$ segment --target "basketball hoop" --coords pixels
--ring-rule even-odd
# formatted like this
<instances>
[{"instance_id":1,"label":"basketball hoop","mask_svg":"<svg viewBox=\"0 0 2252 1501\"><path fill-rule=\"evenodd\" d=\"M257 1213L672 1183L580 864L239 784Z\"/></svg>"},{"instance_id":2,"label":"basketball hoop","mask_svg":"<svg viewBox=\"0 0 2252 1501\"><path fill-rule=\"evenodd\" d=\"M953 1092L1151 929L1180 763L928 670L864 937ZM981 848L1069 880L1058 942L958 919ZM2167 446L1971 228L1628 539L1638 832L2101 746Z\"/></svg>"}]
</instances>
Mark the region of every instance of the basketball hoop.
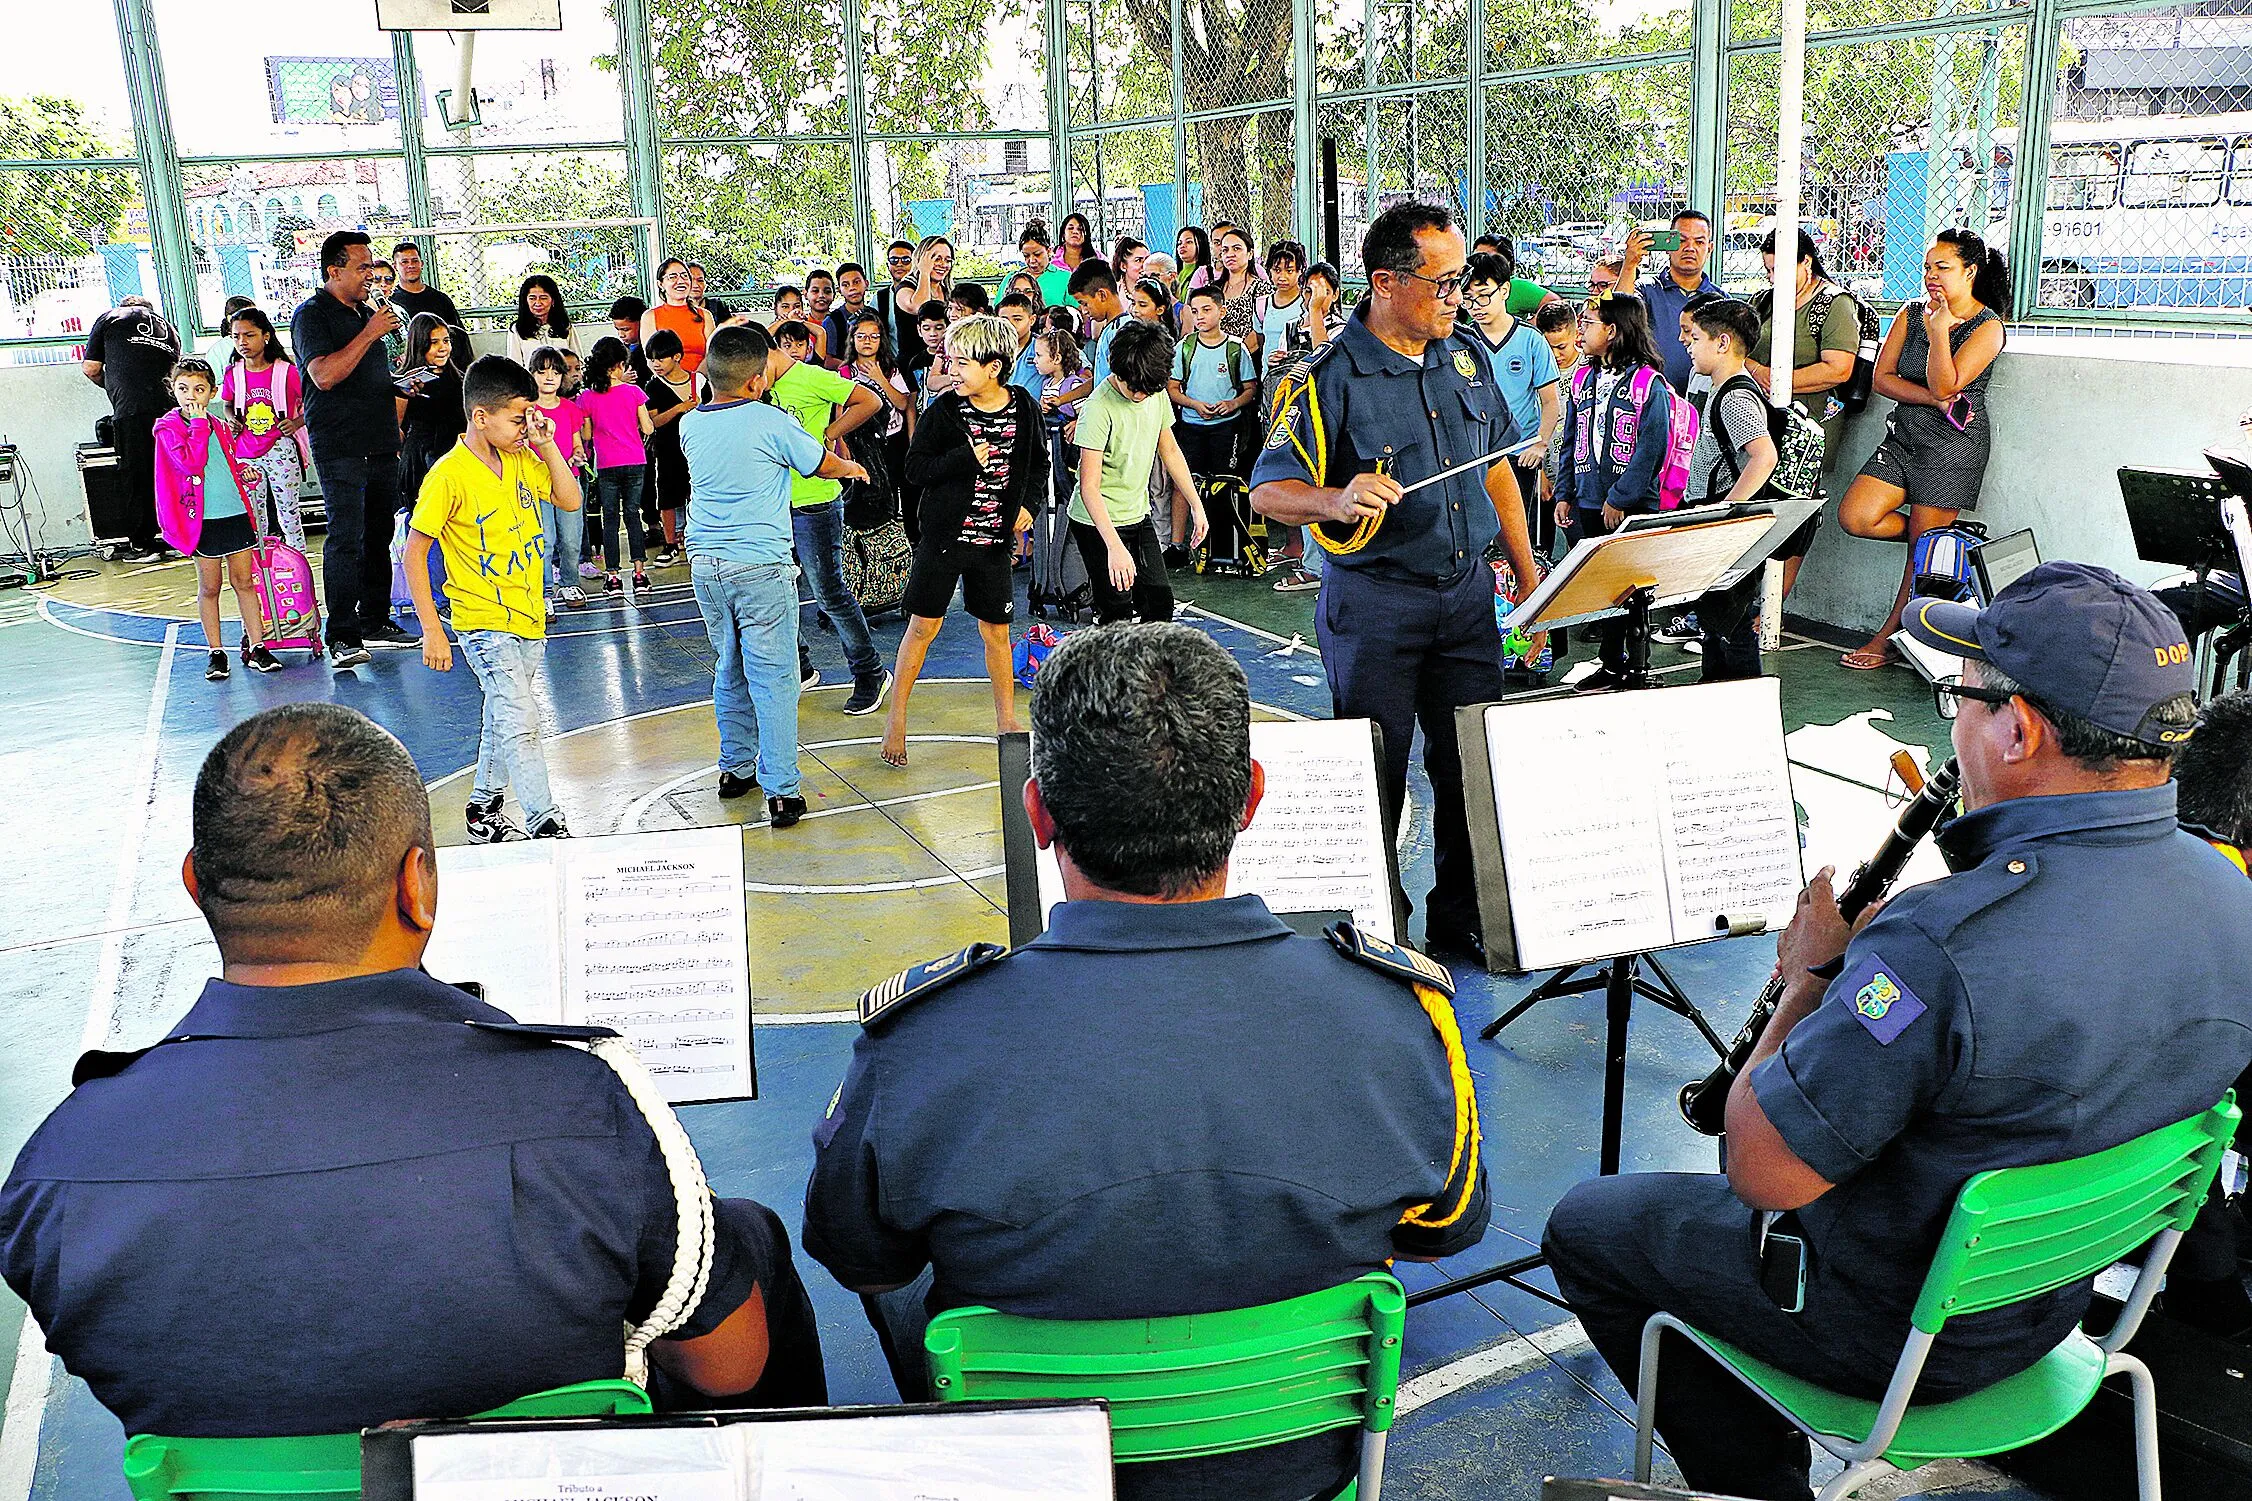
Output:
<instances>
[{"instance_id":1,"label":"basketball hoop","mask_svg":"<svg viewBox=\"0 0 2252 1501\"><path fill-rule=\"evenodd\" d=\"M482 30L561 30L561 0L376 0L377 26L386 31L459 33L459 66L455 88L434 94L442 129L462 132L483 123L472 79L475 33Z\"/></svg>"}]
</instances>

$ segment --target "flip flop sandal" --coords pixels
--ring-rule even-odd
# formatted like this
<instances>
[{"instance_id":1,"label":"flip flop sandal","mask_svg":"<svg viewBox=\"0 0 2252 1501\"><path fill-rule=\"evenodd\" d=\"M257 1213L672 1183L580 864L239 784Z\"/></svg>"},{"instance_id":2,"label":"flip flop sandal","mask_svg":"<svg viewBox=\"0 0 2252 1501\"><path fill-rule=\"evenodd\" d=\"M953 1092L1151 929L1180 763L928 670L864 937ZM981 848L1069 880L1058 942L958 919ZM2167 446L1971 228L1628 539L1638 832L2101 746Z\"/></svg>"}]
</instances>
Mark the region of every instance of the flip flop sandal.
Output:
<instances>
[{"instance_id":1,"label":"flip flop sandal","mask_svg":"<svg viewBox=\"0 0 2252 1501\"><path fill-rule=\"evenodd\" d=\"M1899 660L1896 654L1885 650L1873 651L1862 650L1842 654L1840 664L1851 670L1862 671L1876 670L1895 663Z\"/></svg>"},{"instance_id":2,"label":"flip flop sandal","mask_svg":"<svg viewBox=\"0 0 2252 1501\"><path fill-rule=\"evenodd\" d=\"M879 750L880 757L886 764L896 769L904 769L908 764L907 752L903 751L896 758L887 750Z\"/></svg>"}]
</instances>

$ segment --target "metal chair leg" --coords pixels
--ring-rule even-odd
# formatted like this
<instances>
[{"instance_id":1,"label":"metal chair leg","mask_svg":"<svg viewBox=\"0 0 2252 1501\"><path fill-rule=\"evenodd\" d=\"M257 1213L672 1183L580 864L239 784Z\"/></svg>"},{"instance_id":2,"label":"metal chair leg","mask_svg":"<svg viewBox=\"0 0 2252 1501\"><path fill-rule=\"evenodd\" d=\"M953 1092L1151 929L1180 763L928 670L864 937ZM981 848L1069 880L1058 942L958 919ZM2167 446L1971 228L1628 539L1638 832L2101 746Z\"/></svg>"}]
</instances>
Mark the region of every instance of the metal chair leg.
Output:
<instances>
[{"instance_id":1,"label":"metal chair leg","mask_svg":"<svg viewBox=\"0 0 2252 1501\"><path fill-rule=\"evenodd\" d=\"M2123 1371L2130 1377L2135 1424L2136 1467L2138 1487L2138 1501L2161 1501L2159 1434L2154 1380L2148 1367L2136 1357L2113 1353L2108 1362L2107 1375Z\"/></svg>"},{"instance_id":2,"label":"metal chair leg","mask_svg":"<svg viewBox=\"0 0 2252 1501\"><path fill-rule=\"evenodd\" d=\"M1642 1337L1638 1373L1634 1480L1647 1484L1651 1478L1653 1462L1653 1446L1660 1345L1663 1333L1669 1322L1664 1314L1658 1314L1646 1322Z\"/></svg>"},{"instance_id":3,"label":"metal chair leg","mask_svg":"<svg viewBox=\"0 0 2252 1501\"><path fill-rule=\"evenodd\" d=\"M1356 1501L1379 1501L1385 1452L1388 1433L1364 1431L1361 1446L1360 1469Z\"/></svg>"},{"instance_id":4,"label":"metal chair leg","mask_svg":"<svg viewBox=\"0 0 2252 1501\"><path fill-rule=\"evenodd\" d=\"M1861 1485L1885 1473L1894 1471L1895 1467L1880 1459L1868 1459L1849 1465L1820 1492L1817 1501L1842 1501Z\"/></svg>"}]
</instances>

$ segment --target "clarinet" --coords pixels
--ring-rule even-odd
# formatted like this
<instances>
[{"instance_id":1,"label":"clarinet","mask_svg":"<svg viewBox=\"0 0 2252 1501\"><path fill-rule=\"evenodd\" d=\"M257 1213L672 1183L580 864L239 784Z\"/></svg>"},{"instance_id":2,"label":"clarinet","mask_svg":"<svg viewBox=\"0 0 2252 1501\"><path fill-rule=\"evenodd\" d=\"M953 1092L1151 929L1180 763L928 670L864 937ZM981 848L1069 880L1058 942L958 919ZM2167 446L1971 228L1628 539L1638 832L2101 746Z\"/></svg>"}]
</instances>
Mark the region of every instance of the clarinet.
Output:
<instances>
[{"instance_id":1,"label":"clarinet","mask_svg":"<svg viewBox=\"0 0 2252 1501\"><path fill-rule=\"evenodd\" d=\"M1849 924L1888 892L1918 844L1948 815L1958 796L1959 774L1956 762L1951 759L1937 769L1903 811L1877 852L1855 872L1838 898L1839 911ZM1726 1101L1736 1077L1742 1072L1779 1006L1786 981L1779 968L1761 993L1723 1060L1707 1077L1683 1085L1678 1102L1684 1121L1701 1134L1718 1137L1724 1134Z\"/></svg>"}]
</instances>

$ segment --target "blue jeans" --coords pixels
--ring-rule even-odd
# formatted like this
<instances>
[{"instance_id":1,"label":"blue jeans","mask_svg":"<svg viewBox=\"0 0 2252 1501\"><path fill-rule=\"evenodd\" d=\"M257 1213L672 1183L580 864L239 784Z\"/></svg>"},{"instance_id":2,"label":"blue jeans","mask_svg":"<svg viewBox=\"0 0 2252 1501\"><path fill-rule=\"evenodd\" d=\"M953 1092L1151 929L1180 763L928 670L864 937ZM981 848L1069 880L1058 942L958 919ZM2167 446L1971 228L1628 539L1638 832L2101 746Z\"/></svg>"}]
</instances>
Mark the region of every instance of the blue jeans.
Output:
<instances>
[{"instance_id":1,"label":"blue jeans","mask_svg":"<svg viewBox=\"0 0 2252 1501\"><path fill-rule=\"evenodd\" d=\"M564 510L549 502L541 502L540 507L546 546L547 577L543 577L543 593L579 586L578 568L584 537L584 509Z\"/></svg>"},{"instance_id":2,"label":"blue jeans","mask_svg":"<svg viewBox=\"0 0 2252 1501\"><path fill-rule=\"evenodd\" d=\"M843 579L842 546L845 528L841 498L821 505L793 508L791 515L794 542L799 562L806 571L817 604L835 626L846 653L849 667L856 680L877 677L883 668L860 605Z\"/></svg>"},{"instance_id":3,"label":"blue jeans","mask_svg":"<svg viewBox=\"0 0 2252 1501\"><path fill-rule=\"evenodd\" d=\"M486 797L512 785L529 829L559 813L550 789L540 738L540 709L537 680L544 658L544 640L529 639L504 631L471 631L460 633L457 645L483 690L483 707L479 751L473 787L475 796Z\"/></svg>"},{"instance_id":4,"label":"blue jeans","mask_svg":"<svg viewBox=\"0 0 2252 1501\"><path fill-rule=\"evenodd\" d=\"M691 557L692 588L716 656L713 699L720 741L719 770L748 776L755 762L757 780L769 796L794 796L799 791L797 713L800 690L797 662L798 608L794 568L790 563L742 564L707 556Z\"/></svg>"}]
</instances>

